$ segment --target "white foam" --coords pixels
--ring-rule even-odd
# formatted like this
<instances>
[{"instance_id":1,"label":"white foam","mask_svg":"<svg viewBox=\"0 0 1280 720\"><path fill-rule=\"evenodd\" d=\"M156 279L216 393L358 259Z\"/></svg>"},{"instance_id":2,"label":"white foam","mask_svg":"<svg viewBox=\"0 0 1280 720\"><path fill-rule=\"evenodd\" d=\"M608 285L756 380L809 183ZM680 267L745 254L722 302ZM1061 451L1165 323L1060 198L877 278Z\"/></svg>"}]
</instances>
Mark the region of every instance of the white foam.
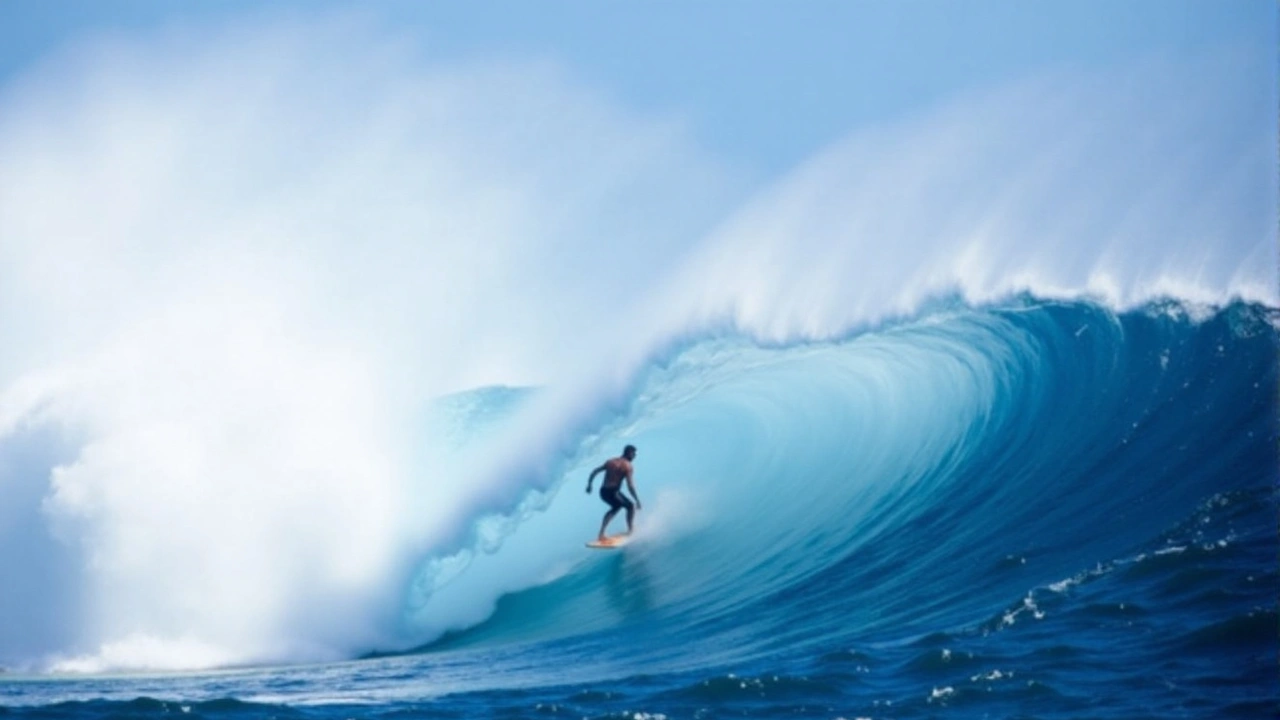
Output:
<instances>
[{"instance_id":1,"label":"white foam","mask_svg":"<svg viewBox=\"0 0 1280 720\"><path fill-rule=\"evenodd\" d=\"M417 428L432 396L476 384L528 382L574 375L635 293L601 268L620 266L641 277L660 274L719 209L728 180L690 144L678 122L630 115L584 90L558 68L542 62L430 66L394 33L340 15L306 25L270 22L80 47L3 92L0 146L0 441L32 423L73 430L84 444L48 476L45 502L24 508L31 521L78 552L74 629L25 638L24 644L72 657L62 668L220 664L295 652L300 660L400 644L401 578L434 545L451 541L476 506L511 497L512 477L447 462ZM37 560L5 569L14 588L44 570ZM620 206L635 215L625 228L615 223ZM11 621L25 609L4 607Z\"/></svg>"},{"instance_id":2,"label":"white foam","mask_svg":"<svg viewBox=\"0 0 1280 720\"><path fill-rule=\"evenodd\" d=\"M52 660L51 667L52 672L72 674L93 674L109 671L195 670L224 665L243 660L239 652L220 647L193 636L185 636L174 638L159 638L144 634L134 634L120 640L105 644L92 654Z\"/></svg>"},{"instance_id":3,"label":"white foam","mask_svg":"<svg viewBox=\"0 0 1280 720\"><path fill-rule=\"evenodd\" d=\"M698 489L662 487L650 504L646 504L637 524L633 542L643 544L665 545L696 531L711 520L703 509L709 506Z\"/></svg>"}]
</instances>

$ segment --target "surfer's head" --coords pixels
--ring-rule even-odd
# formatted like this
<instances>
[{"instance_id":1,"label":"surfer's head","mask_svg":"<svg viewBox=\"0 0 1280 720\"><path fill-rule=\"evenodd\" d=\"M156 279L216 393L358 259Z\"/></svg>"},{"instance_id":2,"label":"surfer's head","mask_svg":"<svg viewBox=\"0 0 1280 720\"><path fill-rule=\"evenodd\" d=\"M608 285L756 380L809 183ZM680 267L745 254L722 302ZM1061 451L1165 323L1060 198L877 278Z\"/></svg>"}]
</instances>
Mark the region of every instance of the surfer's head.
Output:
<instances>
[{"instance_id":1,"label":"surfer's head","mask_svg":"<svg viewBox=\"0 0 1280 720\"><path fill-rule=\"evenodd\" d=\"M622 455L629 461L634 459L636 455L636 450L635 446L628 444L624 448Z\"/></svg>"}]
</instances>

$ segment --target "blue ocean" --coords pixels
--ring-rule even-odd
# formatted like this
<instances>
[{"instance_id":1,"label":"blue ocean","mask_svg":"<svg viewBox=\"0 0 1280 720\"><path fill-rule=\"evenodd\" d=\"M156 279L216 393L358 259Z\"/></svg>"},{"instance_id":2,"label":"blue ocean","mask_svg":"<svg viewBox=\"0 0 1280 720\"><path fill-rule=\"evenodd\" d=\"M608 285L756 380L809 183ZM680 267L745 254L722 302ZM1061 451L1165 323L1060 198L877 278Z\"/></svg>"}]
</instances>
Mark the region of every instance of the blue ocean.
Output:
<instances>
[{"instance_id":1,"label":"blue ocean","mask_svg":"<svg viewBox=\"0 0 1280 720\"><path fill-rule=\"evenodd\" d=\"M216 670L75 673L13 667L0 677L0 715L16 718L780 718L1253 718L1274 716L1280 706L1276 516L1280 458L1277 358L1280 311L1242 300L1219 307L1166 298L1121 311L1101 302L1019 295L983 304L944 298L902 317L822 340L767 342L723 327L673 339L569 414L541 410L554 387L484 387L439 398L420 432L458 457L482 457L512 444L506 429L544 416L536 457L506 459L516 470L510 491L474 504L446 541L404 551L406 569L389 581L386 632L341 658L238 664ZM643 504L633 541L620 551L587 550L606 505L584 491L588 473L628 443L638 446L635 480ZM337 628L353 622L330 604L318 621L303 603L288 611Z\"/></svg>"}]
</instances>

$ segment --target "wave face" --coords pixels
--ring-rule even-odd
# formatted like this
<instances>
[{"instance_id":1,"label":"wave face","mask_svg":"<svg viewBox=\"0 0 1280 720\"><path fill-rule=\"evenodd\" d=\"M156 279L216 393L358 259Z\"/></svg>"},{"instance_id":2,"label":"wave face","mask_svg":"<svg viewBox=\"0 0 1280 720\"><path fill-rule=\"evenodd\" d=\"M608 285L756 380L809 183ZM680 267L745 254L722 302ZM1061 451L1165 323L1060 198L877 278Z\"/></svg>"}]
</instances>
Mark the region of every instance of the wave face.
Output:
<instances>
[{"instance_id":1,"label":"wave face","mask_svg":"<svg viewBox=\"0 0 1280 720\"><path fill-rule=\"evenodd\" d=\"M1126 618L1149 614L1148 604L1168 603L1148 566L1215 563L1214 553L1243 554L1254 543L1275 546L1264 512L1237 526L1230 518L1266 506L1276 479L1276 335L1274 311L1241 303L1199 319L1181 303L1160 303L1120 315L1088 303L1041 302L1031 298L991 309L943 308L906 323L832 342L766 347L732 336L694 342L647 369L618 425L621 436L641 447L637 467L641 499L653 499L635 545L619 556L585 562L553 582L504 598L488 621L442 640L441 648L576 635L584 630L641 623L656 652L696 639L737 660L786 649L827 651L857 643L893 642L940 633L987 635L1082 610ZM597 507L559 496L547 516L570 504L573 512L554 519L589 537ZM1260 609L1275 584L1275 569L1263 563L1239 591L1253 584ZM564 493L573 495L595 456L570 469ZM509 540L523 565L535 540L518 530ZM1096 596L1087 608L1072 608L1080 596Z\"/></svg>"},{"instance_id":2,"label":"wave face","mask_svg":"<svg viewBox=\"0 0 1280 720\"><path fill-rule=\"evenodd\" d=\"M582 437L559 469L561 484L530 499L489 545L425 565L407 612L455 627L424 648L341 666L247 672L216 683L180 676L171 690L214 715L281 703L322 702L318 714L350 714L354 702L461 715L480 708L583 716L694 715L709 708L742 713L914 717L951 709L963 715L1013 714L1032 705L1050 716L1250 716L1274 706L1276 556L1277 417L1277 312L1244 302L1211 311L1165 301L1120 314L1088 302L1044 301L1028 296L998 306L938 306L909 321L820 343L765 345L734 335L705 336L674 348L644 368L605 432ZM637 483L644 505L636 540L620 553L579 550L604 506L580 490L588 469L623 441L638 445ZM471 426L479 439L529 403L526 390L487 390L450 398L443 406L458 433ZM94 715L130 692L105 680L82 683L93 703L62 708ZM35 682L17 686L35 705L45 690ZM171 710L161 701L135 712Z\"/></svg>"},{"instance_id":3,"label":"wave face","mask_svg":"<svg viewBox=\"0 0 1280 720\"><path fill-rule=\"evenodd\" d=\"M1276 649L1274 491L1277 477L1276 314L1262 306L1239 304L1197 318L1190 307L1167 301L1122 314L1088 303L1042 302L1029 297L993 308L940 308L906 323L830 342L765 346L737 337L712 337L690 343L648 367L616 422L617 435L639 446L638 482L645 509L637 540L622 553L585 559L562 571L557 549L590 536L599 505L580 501L579 483L606 447L592 440L550 508L518 530L494 554L476 559L480 581L458 573L438 593L466 585L462 600L425 605L429 614L475 605L485 582L502 582L539 563L557 579L501 598L489 619L428 645L429 657L467 651L489 658L510 651L555 657L558 682L583 681L598 674L562 669L608 645L618 648L613 673L674 678L647 710L677 713L727 701L776 710L800 698L866 714L887 702L928 712L936 704L970 706L977 712L1013 712L1021 701L1040 699L1065 712L1104 712L1087 699L1095 692L1121 714L1142 708L1261 707L1275 697L1264 668ZM1154 697L1145 687L1154 671L1175 687ZM724 668L757 668L736 678Z\"/></svg>"}]
</instances>

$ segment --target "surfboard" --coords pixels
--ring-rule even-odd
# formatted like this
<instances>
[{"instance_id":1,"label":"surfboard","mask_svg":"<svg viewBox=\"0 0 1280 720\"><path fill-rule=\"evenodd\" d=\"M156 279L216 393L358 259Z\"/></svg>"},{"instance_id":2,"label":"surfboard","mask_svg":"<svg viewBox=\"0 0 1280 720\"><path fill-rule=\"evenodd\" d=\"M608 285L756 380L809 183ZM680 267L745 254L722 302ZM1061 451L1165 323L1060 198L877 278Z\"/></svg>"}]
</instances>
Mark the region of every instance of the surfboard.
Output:
<instances>
[{"instance_id":1,"label":"surfboard","mask_svg":"<svg viewBox=\"0 0 1280 720\"><path fill-rule=\"evenodd\" d=\"M596 549L615 549L623 547L630 541L630 537L625 534L620 534L609 536L602 540L593 540L586 543L586 547Z\"/></svg>"}]
</instances>

